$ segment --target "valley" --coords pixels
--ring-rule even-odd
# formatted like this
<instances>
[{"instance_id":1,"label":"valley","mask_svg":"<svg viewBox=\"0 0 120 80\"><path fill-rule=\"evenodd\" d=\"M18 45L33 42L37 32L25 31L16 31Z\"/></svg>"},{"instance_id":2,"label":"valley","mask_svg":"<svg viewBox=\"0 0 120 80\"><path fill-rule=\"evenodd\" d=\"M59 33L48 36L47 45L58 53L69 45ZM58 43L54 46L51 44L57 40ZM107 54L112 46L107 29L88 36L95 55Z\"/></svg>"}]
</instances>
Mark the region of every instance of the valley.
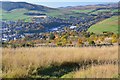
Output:
<instances>
[{"instance_id":1,"label":"valley","mask_svg":"<svg viewBox=\"0 0 120 80\"><path fill-rule=\"evenodd\" d=\"M0 34L1 41L0 48L2 52L0 58L1 62L0 63L0 77L4 79L9 78L23 78L32 80L33 79L41 79L46 80L57 79L61 79L72 78L70 79L79 78L77 79L86 78L113 78L120 79L120 76L118 72L119 66L119 55L120 39L119 12L119 8L118 3L95 4L87 5L81 5L61 7L56 8L48 7L44 5L40 5L26 2L18 2L4 1L0 1L1 5L0 6L0 30L1 36Z\"/></svg>"},{"instance_id":2,"label":"valley","mask_svg":"<svg viewBox=\"0 0 120 80\"><path fill-rule=\"evenodd\" d=\"M1 24L3 24L2 27L2 33L3 31L2 37L2 41L7 41L19 39L25 38L27 35L25 34L33 35L37 35L38 33L43 34L38 36L40 36L44 35L44 34L53 32L53 33L57 32L62 33L67 31L65 29L73 30L79 32L87 32L85 31L94 32L99 32L101 33L105 31L109 32L118 33L118 28L114 28L110 27L108 30L108 28L104 28L98 29L100 31L94 31L93 29L97 29L91 26L95 24L97 25L97 23L102 21L113 16L116 16L116 20L117 22L118 11L117 6L113 4L106 5L102 6L98 5L92 5L79 7L61 8L53 9L55 8L50 8L38 5L33 5L28 3L16 3L20 5L18 9L18 5L13 6L8 8L6 7L4 7L4 5L9 5L10 7L10 3L8 2L4 2L3 4L3 9L1 9L2 14L2 19ZM44 7L44 10L39 10L38 8L34 9L28 6L43 7ZM21 6L25 4L26 6L27 7L23 7ZM42 16L45 16L45 18L42 18ZM118 27L116 24L115 27ZM92 31L91 28L92 28L93 28ZM40 37L36 38L39 39L39 38ZM14 2L13 4L15 4ZM96 27L98 28L100 27ZM86 9L88 10L85 10Z\"/></svg>"}]
</instances>

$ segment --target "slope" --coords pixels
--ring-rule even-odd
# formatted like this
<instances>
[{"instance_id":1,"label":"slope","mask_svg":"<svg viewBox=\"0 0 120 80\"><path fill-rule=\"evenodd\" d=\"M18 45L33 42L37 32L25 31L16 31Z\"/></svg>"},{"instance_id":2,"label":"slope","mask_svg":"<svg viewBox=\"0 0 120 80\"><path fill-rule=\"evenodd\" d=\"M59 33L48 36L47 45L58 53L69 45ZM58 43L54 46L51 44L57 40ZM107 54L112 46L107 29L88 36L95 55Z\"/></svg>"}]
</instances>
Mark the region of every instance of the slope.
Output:
<instances>
[{"instance_id":1,"label":"slope","mask_svg":"<svg viewBox=\"0 0 120 80\"><path fill-rule=\"evenodd\" d=\"M112 17L97 23L89 28L88 31L89 32L99 33L106 32L111 32L116 33L120 32L118 28L119 28L118 23L118 16L114 16Z\"/></svg>"}]
</instances>

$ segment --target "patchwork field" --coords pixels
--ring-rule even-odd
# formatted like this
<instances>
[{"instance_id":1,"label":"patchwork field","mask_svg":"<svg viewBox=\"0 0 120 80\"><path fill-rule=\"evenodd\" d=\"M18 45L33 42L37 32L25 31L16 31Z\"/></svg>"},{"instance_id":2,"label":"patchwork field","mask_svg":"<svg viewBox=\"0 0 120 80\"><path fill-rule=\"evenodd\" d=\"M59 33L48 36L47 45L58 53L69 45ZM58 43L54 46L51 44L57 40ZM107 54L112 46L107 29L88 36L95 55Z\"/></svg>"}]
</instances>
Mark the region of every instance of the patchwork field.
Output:
<instances>
[{"instance_id":1,"label":"patchwork field","mask_svg":"<svg viewBox=\"0 0 120 80\"><path fill-rule=\"evenodd\" d=\"M90 10L72 10L73 12L80 13L88 13L94 10L92 9L88 9Z\"/></svg>"},{"instance_id":2,"label":"patchwork field","mask_svg":"<svg viewBox=\"0 0 120 80\"><path fill-rule=\"evenodd\" d=\"M101 10L97 10L92 12L91 10L91 14L98 14L100 12L110 12L114 13L115 12L119 12L119 10L117 9L105 9Z\"/></svg>"},{"instance_id":3,"label":"patchwork field","mask_svg":"<svg viewBox=\"0 0 120 80\"><path fill-rule=\"evenodd\" d=\"M48 10L47 12L39 11L32 10L20 9L16 9L11 11L7 11L0 9L0 15L2 15L0 18L2 18L4 20L14 20L15 21L21 19L19 20L31 21L31 20L30 16L24 14L24 13L33 12L42 13L52 17L56 17L63 18L63 20L66 16L70 15L68 16L77 16L75 17L80 16L84 16L80 14L75 13L77 12L71 11L57 10Z\"/></svg>"},{"instance_id":4,"label":"patchwork field","mask_svg":"<svg viewBox=\"0 0 120 80\"><path fill-rule=\"evenodd\" d=\"M78 13L82 13L89 14L87 13L93 14L97 14L99 12L109 12L107 11L114 12L118 12L118 10L116 9L112 10L108 9L98 10L91 9L85 10L67 10L67 11L63 9L49 10L45 12L43 11L28 10L26 9L17 9L9 11L6 11L2 9L0 9L0 15L2 15L0 18L2 18L4 20L15 20L15 21L20 19L24 20L23 19L26 21L31 21L30 18L30 16L26 15L24 15L24 13L31 12L38 12L43 13L49 15L47 16L56 17L63 18L63 19L67 16L76 16L74 17L85 16L80 14Z\"/></svg>"},{"instance_id":5,"label":"patchwork field","mask_svg":"<svg viewBox=\"0 0 120 80\"><path fill-rule=\"evenodd\" d=\"M15 9L17 10L13 10L8 12L4 10L3 12L2 10L2 19L5 20L3 19L8 20L13 20L26 19L30 17L23 14L28 11L24 9Z\"/></svg>"},{"instance_id":6,"label":"patchwork field","mask_svg":"<svg viewBox=\"0 0 120 80\"><path fill-rule=\"evenodd\" d=\"M4 48L2 49L3 53L2 52L3 58L2 56L3 61L2 66L3 74L3 78L18 78L22 77L33 78L92 78L99 78L97 77L106 78L113 78L113 77L117 78L118 76L118 46L113 46L111 47L83 47L79 48L75 47L58 47L54 48L50 47L45 47L27 48Z\"/></svg>"}]
</instances>

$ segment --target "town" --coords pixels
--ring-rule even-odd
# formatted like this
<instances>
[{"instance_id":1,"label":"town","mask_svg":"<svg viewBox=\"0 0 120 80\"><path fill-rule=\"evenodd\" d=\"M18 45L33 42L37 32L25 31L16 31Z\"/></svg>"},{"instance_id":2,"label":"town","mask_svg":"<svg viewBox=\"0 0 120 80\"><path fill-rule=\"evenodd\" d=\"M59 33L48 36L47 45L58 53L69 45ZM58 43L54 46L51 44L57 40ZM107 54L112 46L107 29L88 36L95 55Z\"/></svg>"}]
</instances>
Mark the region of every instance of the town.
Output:
<instances>
[{"instance_id":1,"label":"town","mask_svg":"<svg viewBox=\"0 0 120 80\"><path fill-rule=\"evenodd\" d=\"M83 17L76 17L70 16L69 18L63 19L54 17L50 17L46 15L35 15L31 17L31 22L26 22L22 20L14 21L0 21L0 22L2 25L2 41L5 42L12 40L21 39L27 37L25 36L30 36L32 37L33 35L33 39L42 39L44 37L44 33L57 32L61 33L66 31L64 30L68 29L73 30L78 32L87 31L90 26L94 24L107 18L109 18L113 16L118 15L118 13L103 12L102 14L102 12L95 15L82 13L87 16Z\"/></svg>"}]
</instances>

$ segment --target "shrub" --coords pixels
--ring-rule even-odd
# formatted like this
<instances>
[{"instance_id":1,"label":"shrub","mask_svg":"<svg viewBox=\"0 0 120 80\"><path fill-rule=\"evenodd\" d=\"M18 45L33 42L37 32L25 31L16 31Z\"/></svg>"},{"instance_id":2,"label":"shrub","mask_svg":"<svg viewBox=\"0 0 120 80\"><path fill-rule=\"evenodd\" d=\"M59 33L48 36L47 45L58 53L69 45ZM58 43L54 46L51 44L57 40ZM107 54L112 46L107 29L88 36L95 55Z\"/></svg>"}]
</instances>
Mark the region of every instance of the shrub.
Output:
<instances>
[{"instance_id":1,"label":"shrub","mask_svg":"<svg viewBox=\"0 0 120 80\"><path fill-rule=\"evenodd\" d=\"M50 35L50 40L54 40L55 38L55 36L52 32Z\"/></svg>"},{"instance_id":2,"label":"shrub","mask_svg":"<svg viewBox=\"0 0 120 80\"><path fill-rule=\"evenodd\" d=\"M79 37L78 41L78 45L84 44L83 43L82 38L81 40Z\"/></svg>"},{"instance_id":3,"label":"shrub","mask_svg":"<svg viewBox=\"0 0 120 80\"><path fill-rule=\"evenodd\" d=\"M115 39L114 37L112 40L112 43L116 43L117 41L116 37Z\"/></svg>"},{"instance_id":4,"label":"shrub","mask_svg":"<svg viewBox=\"0 0 120 80\"><path fill-rule=\"evenodd\" d=\"M95 45L95 42L93 41L89 41L89 45Z\"/></svg>"},{"instance_id":5,"label":"shrub","mask_svg":"<svg viewBox=\"0 0 120 80\"><path fill-rule=\"evenodd\" d=\"M57 42L57 46L62 46L62 42Z\"/></svg>"}]
</instances>

